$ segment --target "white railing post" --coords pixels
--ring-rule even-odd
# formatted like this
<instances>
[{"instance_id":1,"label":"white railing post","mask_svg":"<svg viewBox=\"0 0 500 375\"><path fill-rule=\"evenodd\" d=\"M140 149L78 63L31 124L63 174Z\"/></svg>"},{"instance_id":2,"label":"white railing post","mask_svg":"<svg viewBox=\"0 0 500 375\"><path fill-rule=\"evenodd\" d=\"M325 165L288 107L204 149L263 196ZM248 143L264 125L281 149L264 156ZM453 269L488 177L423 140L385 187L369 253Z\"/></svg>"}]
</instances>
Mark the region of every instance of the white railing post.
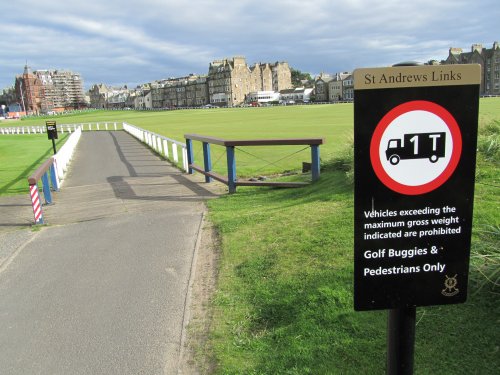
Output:
<instances>
[{"instance_id":1,"label":"white railing post","mask_svg":"<svg viewBox=\"0 0 500 375\"><path fill-rule=\"evenodd\" d=\"M158 144L157 142L158 153L163 154L162 145L162 140L163 139L159 138L157 140Z\"/></svg>"},{"instance_id":2,"label":"white railing post","mask_svg":"<svg viewBox=\"0 0 500 375\"><path fill-rule=\"evenodd\" d=\"M166 158L170 158L169 157L168 140L164 139L166 140L163 140L163 144L164 154Z\"/></svg>"},{"instance_id":3,"label":"white railing post","mask_svg":"<svg viewBox=\"0 0 500 375\"><path fill-rule=\"evenodd\" d=\"M186 147L182 147L183 166L185 172L188 173L189 171L187 155L187 149Z\"/></svg>"},{"instance_id":4,"label":"white railing post","mask_svg":"<svg viewBox=\"0 0 500 375\"><path fill-rule=\"evenodd\" d=\"M178 163L178 156L177 145L176 143L172 143L172 149L173 159L175 163Z\"/></svg>"}]
</instances>

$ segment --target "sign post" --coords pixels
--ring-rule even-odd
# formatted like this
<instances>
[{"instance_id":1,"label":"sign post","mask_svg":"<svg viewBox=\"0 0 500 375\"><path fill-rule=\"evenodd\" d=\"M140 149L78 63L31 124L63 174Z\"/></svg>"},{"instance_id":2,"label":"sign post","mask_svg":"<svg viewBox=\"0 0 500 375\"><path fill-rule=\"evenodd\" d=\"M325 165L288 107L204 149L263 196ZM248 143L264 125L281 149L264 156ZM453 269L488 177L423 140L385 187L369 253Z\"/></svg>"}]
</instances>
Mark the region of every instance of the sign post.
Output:
<instances>
[{"instance_id":1,"label":"sign post","mask_svg":"<svg viewBox=\"0 0 500 375\"><path fill-rule=\"evenodd\" d=\"M464 303L467 296L467 290L472 220L480 78L480 65L440 65L436 66L401 66L382 68L359 69L354 72L355 204L354 257L354 306L356 310L389 309L387 374L412 374L416 306Z\"/></svg>"},{"instance_id":2,"label":"sign post","mask_svg":"<svg viewBox=\"0 0 500 375\"><path fill-rule=\"evenodd\" d=\"M55 139L58 139L57 127L56 126L56 121L46 121L46 125L48 138L50 140L52 140L53 151L54 155L57 153L55 141Z\"/></svg>"}]
</instances>

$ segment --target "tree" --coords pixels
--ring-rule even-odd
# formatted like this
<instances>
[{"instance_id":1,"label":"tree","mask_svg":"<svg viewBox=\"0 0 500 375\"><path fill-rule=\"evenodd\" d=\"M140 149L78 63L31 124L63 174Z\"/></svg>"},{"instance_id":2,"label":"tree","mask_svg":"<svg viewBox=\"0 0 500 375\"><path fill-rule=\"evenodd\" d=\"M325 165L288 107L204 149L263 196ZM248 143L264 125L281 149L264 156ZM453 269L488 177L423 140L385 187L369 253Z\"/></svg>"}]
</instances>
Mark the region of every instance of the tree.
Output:
<instances>
[{"instance_id":1,"label":"tree","mask_svg":"<svg viewBox=\"0 0 500 375\"><path fill-rule=\"evenodd\" d=\"M303 86L303 85L302 81L305 80L312 81L312 77L311 77L310 73L306 73L302 72L299 70L291 68L291 79L293 87L299 87Z\"/></svg>"}]
</instances>

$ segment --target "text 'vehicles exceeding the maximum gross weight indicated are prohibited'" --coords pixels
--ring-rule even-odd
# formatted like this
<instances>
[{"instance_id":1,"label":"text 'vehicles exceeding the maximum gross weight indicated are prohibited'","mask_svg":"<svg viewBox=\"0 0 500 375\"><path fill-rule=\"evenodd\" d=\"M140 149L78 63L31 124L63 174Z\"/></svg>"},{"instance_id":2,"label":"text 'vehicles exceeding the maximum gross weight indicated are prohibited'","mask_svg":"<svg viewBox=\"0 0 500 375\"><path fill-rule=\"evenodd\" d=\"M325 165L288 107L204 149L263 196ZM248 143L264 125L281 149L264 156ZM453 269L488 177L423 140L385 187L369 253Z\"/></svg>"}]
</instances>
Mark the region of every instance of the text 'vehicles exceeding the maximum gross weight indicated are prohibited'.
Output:
<instances>
[{"instance_id":1,"label":"text 'vehicles exceeding the maximum gross weight indicated are prohibited'","mask_svg":"<svg viewBox=\"0 0 500 375\"><path fill-rule=\"evenodd\" d=\"M373 240L397 238L422 238L439 235L452 235L461 233L460 217L455 207L443 206L445 207L428 207L417 209L393 210L366 210L364 211L363 236L363 240Z\"/></svg>"}]
</instances>

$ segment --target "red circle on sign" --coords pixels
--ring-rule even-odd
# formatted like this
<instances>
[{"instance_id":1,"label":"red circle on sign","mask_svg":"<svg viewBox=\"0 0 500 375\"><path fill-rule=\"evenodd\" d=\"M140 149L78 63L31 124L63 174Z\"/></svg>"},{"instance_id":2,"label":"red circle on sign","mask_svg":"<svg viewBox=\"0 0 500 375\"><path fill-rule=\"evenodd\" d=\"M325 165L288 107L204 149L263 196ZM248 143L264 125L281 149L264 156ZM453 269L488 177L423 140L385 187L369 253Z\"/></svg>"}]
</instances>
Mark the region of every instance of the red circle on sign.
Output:
<instances>
[{"instance_id":1,"label":"red circle on sign","mask_svg":"<svg viewBox=\"0 0 500 375\"><path fill-rule=\"evenodd\" d=\"M392 190L399 193L407 195L418 195L427 193L434 190L439 187L448 180L455 170L459 162L462 148L462 141L460 129L454 117L443 107L435 103L428 101L419 100L401 104L389 111L379 122L372 136L370 147L370 157L372 165L376 175L383 184ZM384 168L380 160L379 150L382 137L389 125L400 116L411 111L424 111L432 113L442 119L448 128L451 134L453 142L453 148L451 158L448 164L441 174L431 181L420 185L405 185L391 178Z\"/></svg>"}]
</instances>

